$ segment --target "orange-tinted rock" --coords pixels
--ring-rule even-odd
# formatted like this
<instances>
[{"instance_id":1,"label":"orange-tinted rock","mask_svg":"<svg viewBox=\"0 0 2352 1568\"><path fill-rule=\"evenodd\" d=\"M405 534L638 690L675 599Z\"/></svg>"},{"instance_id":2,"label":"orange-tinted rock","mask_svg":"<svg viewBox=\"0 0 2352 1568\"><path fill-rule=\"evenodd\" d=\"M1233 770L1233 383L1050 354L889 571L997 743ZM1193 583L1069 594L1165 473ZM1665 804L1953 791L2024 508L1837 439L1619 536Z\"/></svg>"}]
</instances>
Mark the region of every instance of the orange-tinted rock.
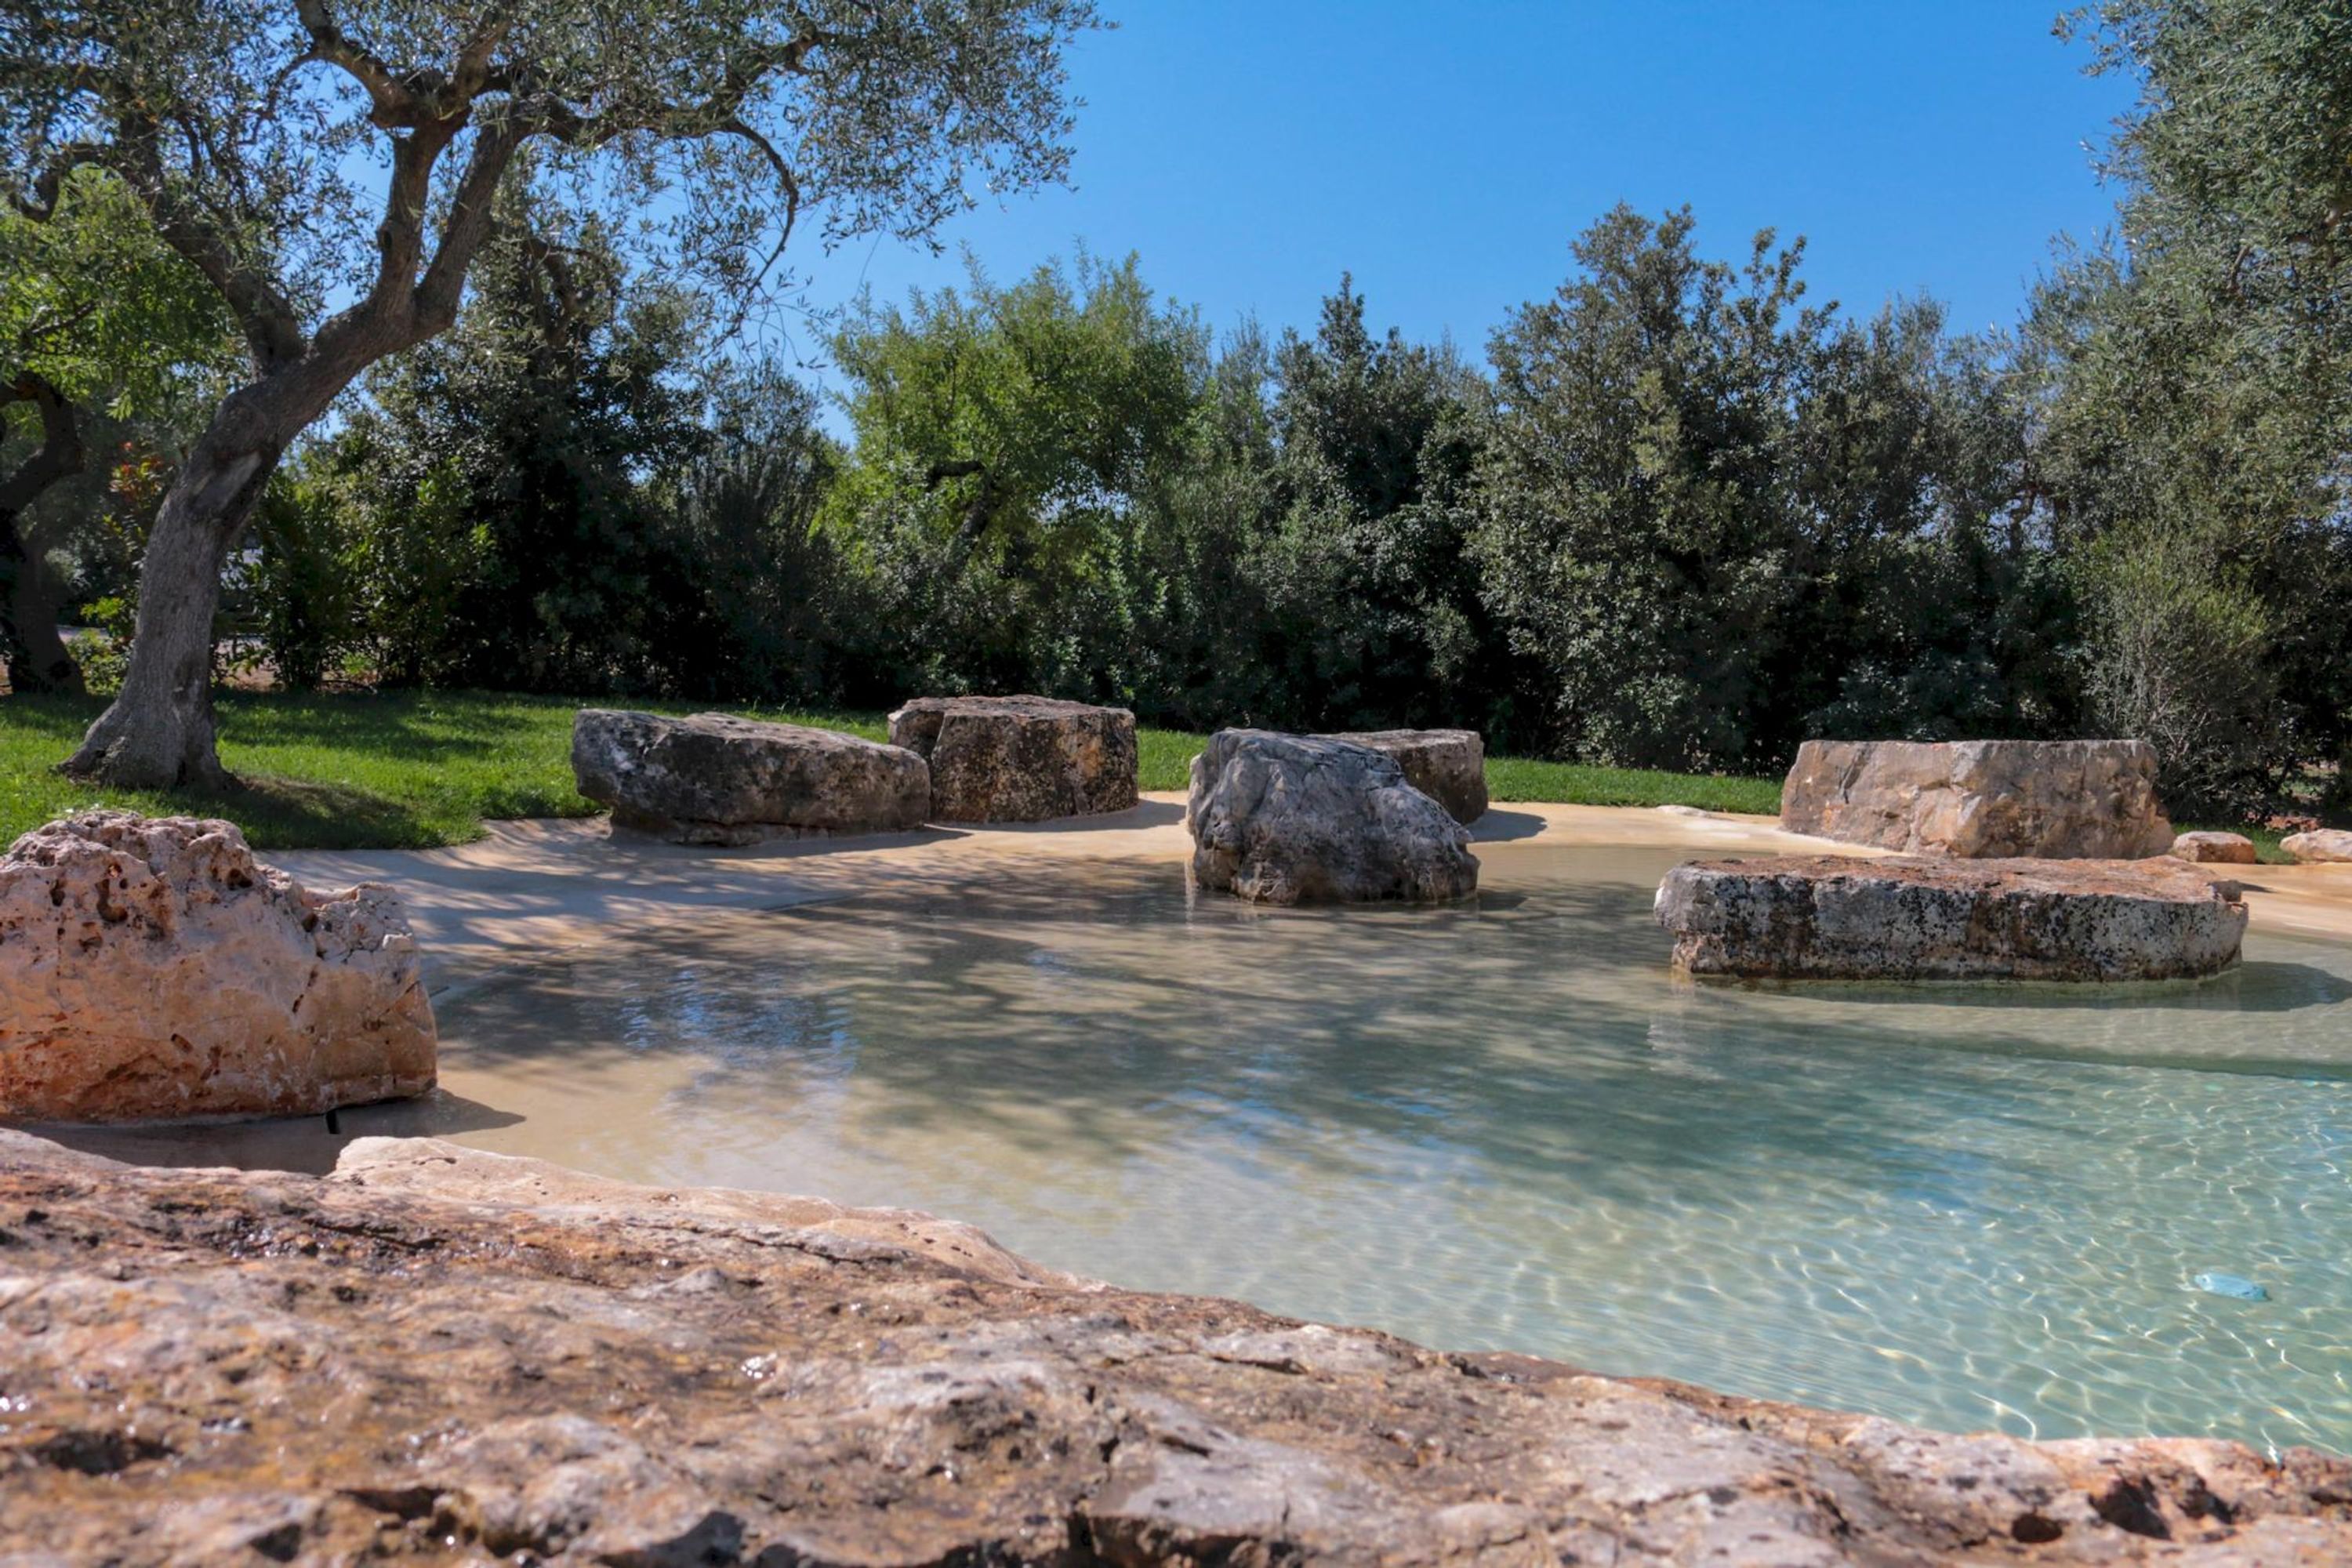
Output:
<instances>
[{"instance_id":1,"label":"orange-tinted rock","mask_svg":"<svg viewBox=\"0 0 2352 1568\"><path fill-rule=\"evenodd\" d=\"M934 821L975 823L1042 821L1123 811L1137 805L1139 755L1134 715L1130 710L1026 695L917 698L888 716L891 742L923 755L930 768L930 816Z\"/></svg>"},{"instance_id":2,"label":"orange-tinted rock","mask_svg":"<svg viewBox=\"0 0 2352 1568\"><path fill-rule=\"evenodd\" d=\"M2257 847L2251 839L2240 834L2214 831L2194 831L2179 834L2169 852L2173 858L2192 863L2208 864L2256 864L2259 858Z\"/></svg>"},{"instance_id":3,"label":"orange-tinted rock","mask_svg":"<svg viewBox=\"0 0 2352 1568\"><path fill-rule=\"evenodd\" d=\"M2021 1563L2315 1564L2352 1562L2352 1462L2294 1447L2269 1458L2231 1442L1961 1436L1494 1352L1444 1354L1373 1332L1297 1323L1230 1301L1092 1287L1023 1263L971 1231L920 1215L751 1194L634 1188L427 1140L362 1140L332 1177L126 1168L0 1131L0 1554L30 1563L422 1563L887 1564L1809 1564Z\"/></svg>"},{"instance_id":4,"label":"orange-tinted rock","mask_svg":"<svg viewBox=\"0 0 2352 1568\"><path fill-rule=\"evenodd\" d=\"M303 1113L421 1093L435 1082L436 1038L414 941L396 895L376 884L322 894L256 860L237 827L226 822L95 810L22 836L0 861L0 1115L86 1121Z\"/></svg>"},{"instance_id":5,"label":"orange-tinted rock","mask_svg":"<svg viewBox=\"0 0 2352 1568\"><path fill-rule=\"evenodd\" d=\"M1814 979L2122 981L2201 977L2236 963L2248 918L2239 888L2167 858L2141 861L1962 860L1920 858L1864 858L1820 856L1691 861L1669 873L1656 895L1656 917L1675 936L1675 964L1694 974L1749 978Z\"/></svg>"},{"instance_id":6,"label":"orange-tinted rock","mask_svg":"<svg viewBox=\"0 0 2352 1568\"><path fill-rule=\"evenodd\" d=\"M2295 834L2282 839L2282 847L2299 862L2311 864L2352 863L2352 831L2335 829L2315 829Z\"/></svg>"},{"instance_id":7,"label":"orange-tinted rock","mask_svg":"<svg viewBox=\"0 0 2352 1568\"><path fill-rule=\"evenodd\" d=\"M2116 740L2043 742L2002 740L1946 742L1812 741L1803 743L1783 786L1781 825L1788 831L1917 854L1974 858L2137 858L2166 854L2175 836L2156 798L2156 753L2146 742Z\"/></svg>"}]
</instances>

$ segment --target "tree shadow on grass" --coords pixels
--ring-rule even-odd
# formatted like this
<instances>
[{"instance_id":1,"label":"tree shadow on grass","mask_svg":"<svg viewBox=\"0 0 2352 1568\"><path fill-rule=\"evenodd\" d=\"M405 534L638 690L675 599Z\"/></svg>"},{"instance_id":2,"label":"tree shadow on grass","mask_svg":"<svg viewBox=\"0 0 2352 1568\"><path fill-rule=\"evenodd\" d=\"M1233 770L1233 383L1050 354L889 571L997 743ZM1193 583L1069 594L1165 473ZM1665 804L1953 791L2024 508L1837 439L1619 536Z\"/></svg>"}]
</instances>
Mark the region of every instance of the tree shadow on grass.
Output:
<instances>
[{"instance_id":1,"label":"tree shadow on grass","mask_svg":"<svg viewBox=\"0 0 2352 1568\"><path fill-rule=\"evenodd\" d=\"M457 823L425 815L415 804L346 784L259 774L247 776L226 790L179 790L167 795L174 808L191 815L225 817L236 823L257 849L390 847L405 848L433 847L451 841Z\"/></svg>"}]
</instances>

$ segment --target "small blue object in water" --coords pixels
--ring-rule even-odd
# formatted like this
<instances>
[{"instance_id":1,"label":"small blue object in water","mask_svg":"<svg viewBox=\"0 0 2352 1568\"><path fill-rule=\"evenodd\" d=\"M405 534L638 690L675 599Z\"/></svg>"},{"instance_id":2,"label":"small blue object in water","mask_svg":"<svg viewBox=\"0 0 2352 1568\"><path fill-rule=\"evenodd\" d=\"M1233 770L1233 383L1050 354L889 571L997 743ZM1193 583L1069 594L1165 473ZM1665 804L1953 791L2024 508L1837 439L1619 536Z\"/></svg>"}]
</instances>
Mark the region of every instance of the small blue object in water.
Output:
<instances>
[{"instance_id":1,"label":"small blue object in water","mask_svg":"<svg viewBox=\"0 0 2352 1568\"><path fill-rule=\"evenodd\" d=\"M2261 1285L2239 1276L2220 1271L2204 1271L2192 1276L2190 1283L2197 1289L2211 1294L2249 1301L2262 1301L2269 1300L2267 1292Z\"/></svg>"}]
</instances>

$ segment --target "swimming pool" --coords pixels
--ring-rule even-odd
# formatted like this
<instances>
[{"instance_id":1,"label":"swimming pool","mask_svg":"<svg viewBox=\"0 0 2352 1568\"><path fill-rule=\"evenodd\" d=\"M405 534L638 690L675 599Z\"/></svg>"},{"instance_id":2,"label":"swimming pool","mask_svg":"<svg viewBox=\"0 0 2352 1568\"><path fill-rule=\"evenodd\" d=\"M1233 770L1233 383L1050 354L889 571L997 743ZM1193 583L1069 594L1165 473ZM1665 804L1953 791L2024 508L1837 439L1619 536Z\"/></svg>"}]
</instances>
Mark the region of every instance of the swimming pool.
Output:
<instances>
[{"instance_id":1,"label":"swimming pool","mask_svg":"<svg viewBox=\"0 0 2352 1568\"><path fill-rule=\"evenodd\" d=\"M347 1131L430 1131L637 1181L767 1188L926 1209L981 1225L1018 1252L1127 1286L1233 1295L1288 1314L1383 1328L1448 1349L1515 1348L1605 1372L1685 1378L1720 1390L2034 1436L2160 1432L2352 1449L2352 947L2256 933L2240 970L2206 984L2130 987L1701 987L1672 979L1649 900L1681 849L1481 844L1484 891L1461 908L1267 911L1186 889L1180 865L1063 860L942 888L870 892L775 913L723 913L514 970L441 1001L444 1092L432 1102L343 1113ZM2216 1296L2189 1282L2213 1271L2254 1281L2266 1300Z\"/></svg>"}]
</instances>

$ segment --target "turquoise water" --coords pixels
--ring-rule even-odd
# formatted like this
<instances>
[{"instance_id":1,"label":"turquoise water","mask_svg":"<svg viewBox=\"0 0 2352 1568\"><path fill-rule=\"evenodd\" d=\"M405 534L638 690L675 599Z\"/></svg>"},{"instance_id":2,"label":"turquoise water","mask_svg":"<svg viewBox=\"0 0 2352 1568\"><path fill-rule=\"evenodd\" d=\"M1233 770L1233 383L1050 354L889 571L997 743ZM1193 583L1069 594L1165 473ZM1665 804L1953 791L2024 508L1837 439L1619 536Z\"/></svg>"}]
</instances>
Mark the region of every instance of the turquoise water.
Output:
<instances>
[{"instance_id":1,"label":"turquoise water","mask_svg":"<svg viewBox=\"0 0 2352 1568\"><path fill-rule=\"evenodd\" d=\"M1726 989L1675 983L1648 903L1675 852L1488 843L1475 908L1269 912L1188 893L1177 868L1045 865L950 895L872 896L779 914L734 916L512 975L442 1003L446 1099L436 1109L346 1113L358 1131L457 1128L467 1141L651 1182L761 1187L924 1208L979 1224L1021 1253L1126 1285L1234 1295L1289 1314L1376 1326L1447 1348L1516 1348L1607 1372L1676 1377L1734 1392L2038 1436L2163 1432L2352 1449L2352 948L2255 936L2241 970L2202 986ZM2269 1300L2235 1300L2190 1287L2204 1270L2244 1276Z\"/></svg>"}]
</instances>

